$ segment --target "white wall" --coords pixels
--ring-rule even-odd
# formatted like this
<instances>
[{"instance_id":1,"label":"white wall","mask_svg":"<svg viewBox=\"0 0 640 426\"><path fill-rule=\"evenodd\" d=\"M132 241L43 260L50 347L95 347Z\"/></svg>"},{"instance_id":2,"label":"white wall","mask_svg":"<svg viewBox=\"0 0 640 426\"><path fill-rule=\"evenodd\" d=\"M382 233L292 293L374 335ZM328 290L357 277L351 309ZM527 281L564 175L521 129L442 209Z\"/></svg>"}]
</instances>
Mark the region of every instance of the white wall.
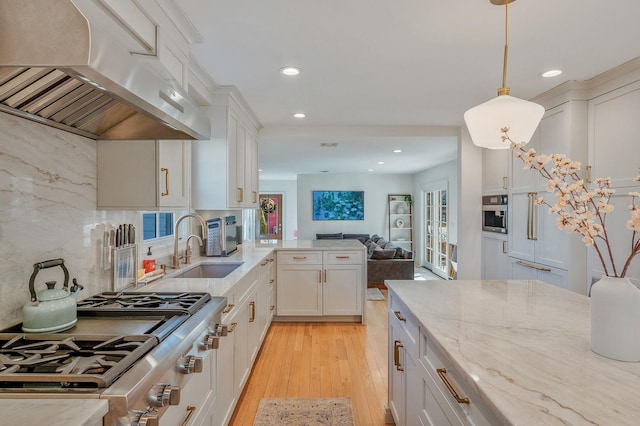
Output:
<instances>
[{"instance_id":1,"label":"white wall","mask_svg":"<svg viewBox=\"0 0 640 426\"><path fill-rule=\"evenodd\" d=\"M424 257L424 237L425 233L424 224L424 200L422 195L423 191L430 191L439 189L443 186L447 188L448 192L448 219L448 239L450 244L457 244L458 238L457 230L458 214L458 166L457 159L432 168L417 174L413 175L413 192L415 201L413 206L414 216L414 246L415 258L420 266Z\"/></svg>"},{"instance_id":2,"label":"white wall","mask_svg":"<svg viewBox=\"0 0 640 426\"><path fill-rule=\"evenodd\" d=\"M299 239L315 239L315 233L332 233L336 232L377 234L388 237L387 195L392 194L412 194L412 175L384 174L313 174L313 175L298 175L298 198L297 209L298 213ZM312 190L345 190L364 191L364 221L312 221Z\"/></svg>"},{"instance_id":3,"label":"white wall","mask_svg":"<svg viewBox=\"0 0 640 426\"><path fill-rule=\"evenodd\" d=\"M285 240L291 240L296 239L295 233L298 231L298 224L297 201L298 197L296 180L261 180L259 184L260 192L261 193L283 194L283 209L284 213L283 218L283 236Z\"/></svg>"},{"instance_id":4,"label":"white wall","mask_svg":"<svg viewBox=\"0 0 640 426\"><path fill-rule=\"evenodd\" d=\"M482 168L483 164L482 149L473 144L467 129L462 127L458 150L458 169L459 181L458 228L457 232L458 240L458 268L457 279L481 279L482 261L482 241L481 220L482 188Z\"/></svg>"}]
</instances>

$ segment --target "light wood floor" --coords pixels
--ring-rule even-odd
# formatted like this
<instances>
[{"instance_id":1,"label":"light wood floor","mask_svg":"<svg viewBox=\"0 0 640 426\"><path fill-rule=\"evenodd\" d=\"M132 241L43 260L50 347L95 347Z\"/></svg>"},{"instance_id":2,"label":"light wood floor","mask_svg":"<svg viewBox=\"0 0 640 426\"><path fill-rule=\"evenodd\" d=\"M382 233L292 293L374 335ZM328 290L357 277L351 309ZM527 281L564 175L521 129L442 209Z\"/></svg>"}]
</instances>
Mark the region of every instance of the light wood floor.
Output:
<instances>
[{"instance_id":1,"label":"light wood floor","mask_svg":"<svg viewBox=\"0 0 640 426\"><path fill-rule=\"evenodd\" d=\"M365 309L367 326L357 323L273 323L268 332L247 384L236 407L230 426L252 425L261 398L290 398L351 397L354 409L355 422L357 426L384 426L384 406L387 402L387 301L367 301ZM386 298L386 290L382 290Z\"/></svg>"}]
</instances>

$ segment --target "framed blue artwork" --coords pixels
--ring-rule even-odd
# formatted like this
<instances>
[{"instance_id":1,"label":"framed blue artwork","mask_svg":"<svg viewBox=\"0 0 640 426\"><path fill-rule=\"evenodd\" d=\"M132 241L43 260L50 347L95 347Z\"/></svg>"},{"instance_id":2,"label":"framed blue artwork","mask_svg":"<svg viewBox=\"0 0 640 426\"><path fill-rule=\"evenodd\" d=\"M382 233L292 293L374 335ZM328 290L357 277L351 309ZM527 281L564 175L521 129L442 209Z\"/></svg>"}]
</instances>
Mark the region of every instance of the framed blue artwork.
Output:
<instances>
[{"instance_id":1,"label":"framed blue artwork","mask_svg":"<svg viewBox=\"0 0 640 426\"><path fill-rule=\"evenodd\" d=\"M364 191L313 191L313 220L364 220Z\"/></svg>"}]
</instances>

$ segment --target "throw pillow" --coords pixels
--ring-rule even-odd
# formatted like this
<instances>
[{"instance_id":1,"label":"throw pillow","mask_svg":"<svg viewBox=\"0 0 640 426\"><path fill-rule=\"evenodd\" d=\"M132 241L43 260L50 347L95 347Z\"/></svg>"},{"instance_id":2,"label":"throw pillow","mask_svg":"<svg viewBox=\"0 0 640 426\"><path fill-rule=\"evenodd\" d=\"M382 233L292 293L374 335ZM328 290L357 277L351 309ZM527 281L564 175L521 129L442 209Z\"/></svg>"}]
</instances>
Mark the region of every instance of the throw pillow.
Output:
<instances>
[{"instance_id":1,"label":"throw pillow","mask_svg":"<svg viewBox=\"0 0 640 426\"><path fill-rule=\"evenodd\" d=\"M371 257L373 252L377 249L381 249L375 242L371 241L367 247L367 254L369 258Z\"/></svg>"},{"instance_id":2,"label":"throw pillow","mask_svg":"<svg viewBox=\"0 0 640 426\"><path fill-rule=\"evenodd\" d=\"M389 244L389 241L383 238L380 238L376 243L382 248L386 248L386 245Z\"/></svg>"},{"instance_id":3,"label":"throw pillow","mask_svg":"<svg viewBox=\"0 0 640 426\"><path fill-rule=\"evenodd\" d=\"M395 249L375 249L372 254L371 257L373 259L393 259L394 256L396 252Z\"/></svg>"}]
</instances>

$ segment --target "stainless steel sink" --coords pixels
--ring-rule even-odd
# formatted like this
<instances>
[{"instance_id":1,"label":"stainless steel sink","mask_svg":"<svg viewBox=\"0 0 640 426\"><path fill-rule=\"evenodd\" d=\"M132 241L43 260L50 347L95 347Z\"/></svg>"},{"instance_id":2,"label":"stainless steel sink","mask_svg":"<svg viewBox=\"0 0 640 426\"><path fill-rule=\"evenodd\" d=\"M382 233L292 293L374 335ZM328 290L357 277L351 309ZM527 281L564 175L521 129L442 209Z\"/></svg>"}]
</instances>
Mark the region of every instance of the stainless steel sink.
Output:
<instances>
[{"instance_id":1,"label":"stainless steel sink","mask_svg":"<svg viewBox=\"0 0 640 426\"><path fill-rule=\"evenodd\" d=\"M176 275L172 276L172 278L221 278L225 277L242 265L245 262L226 262L222 263L203 263L182 272Z\"/></svg>"}]
</instances>

